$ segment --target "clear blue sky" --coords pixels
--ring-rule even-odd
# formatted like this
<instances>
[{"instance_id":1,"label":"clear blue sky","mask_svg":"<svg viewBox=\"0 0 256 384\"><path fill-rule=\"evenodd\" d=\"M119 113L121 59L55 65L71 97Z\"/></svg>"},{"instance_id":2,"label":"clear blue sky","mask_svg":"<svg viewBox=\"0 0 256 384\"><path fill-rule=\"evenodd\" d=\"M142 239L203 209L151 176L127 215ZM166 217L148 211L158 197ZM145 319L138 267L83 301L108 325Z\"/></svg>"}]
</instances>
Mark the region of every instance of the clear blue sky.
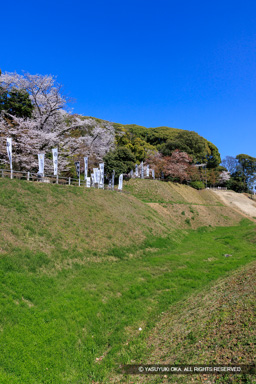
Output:
<instances>
[{"instance_id":1,"label":"clear blue sky","mask_svg":"<svg viewBox=\"0 0 256 384\"><path fill-rule=\"evenodd\" d=\"M66 94L76 99L73 106L74 112L125 124L136 124L148 127L167 126L195 131L217 145L222 156L244 153L256 157L256 0L209 1L203 0L113 0L29 1L16 1L1 3L1 35L0 68L4 71L14 71L57 75L58 81L63 84Z\"/></svg>"}]
</instances>

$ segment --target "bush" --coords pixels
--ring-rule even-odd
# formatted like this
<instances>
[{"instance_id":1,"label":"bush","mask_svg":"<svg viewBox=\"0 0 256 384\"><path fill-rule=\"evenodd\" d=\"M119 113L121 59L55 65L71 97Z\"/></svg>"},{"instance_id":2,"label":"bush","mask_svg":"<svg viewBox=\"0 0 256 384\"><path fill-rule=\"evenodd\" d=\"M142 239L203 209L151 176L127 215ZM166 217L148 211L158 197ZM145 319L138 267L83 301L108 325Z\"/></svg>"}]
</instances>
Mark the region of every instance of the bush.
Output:
<instances>
[{"instance_id":1,"label":"bush","mask_svg":"<svg viewBox=\"0 0 256 384\"><path fill-rule=\"evenodd\" d=\"M124 147L120 147L112 151L108 152L103 159L105 163L105 170L107 174L111 174L115 169L115 173L116 177L123 173L127 173L132 169L134 168L136 160L134 155L129 148Z\"/></svg>"},{"instance_id":2,"label":"bush","mask_svg":"<svg viewBox=\"0 0 256 384\"><path fill-rule=\"evenodd\" d=\"M235 177L231 177L231 179L227 182L226 187L227 185L227 189L232 190L239 193L246 192L248 192L247 188L245 188L243 180L240 179Z\"/></svg>"},{"instance_id":3,"label":"bush","mask_svg":"<svg viewBox=\"0 0 256 384\"><path fill-rule=\"evenodd\" d=\"M205 184L201 181L192 181L190 184L190 186L198 190L203 189L205 188Z\"/></svg>"}]
</instances>

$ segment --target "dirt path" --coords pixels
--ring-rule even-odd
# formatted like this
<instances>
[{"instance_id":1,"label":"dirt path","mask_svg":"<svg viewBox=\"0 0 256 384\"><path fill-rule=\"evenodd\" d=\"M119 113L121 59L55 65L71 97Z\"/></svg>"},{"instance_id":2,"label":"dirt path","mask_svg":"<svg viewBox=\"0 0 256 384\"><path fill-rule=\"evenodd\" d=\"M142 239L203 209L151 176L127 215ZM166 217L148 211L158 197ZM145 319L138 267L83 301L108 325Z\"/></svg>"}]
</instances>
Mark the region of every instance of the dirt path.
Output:
<instances>
[{"instance_id":1,"label":"dirt path","mask_svg":"<svg viewBox=\"0 0 256 384\"><path fill-rule=\"evenodd\" d=\"M219 190L221 191L214 191L212 192L216 193L225 204L240 212L241 212L245 215L250 218L256 219L256 205L255 201L252 200L243 194L234 192L235 191L225 191Z\"/></svg>"}]
</instances>

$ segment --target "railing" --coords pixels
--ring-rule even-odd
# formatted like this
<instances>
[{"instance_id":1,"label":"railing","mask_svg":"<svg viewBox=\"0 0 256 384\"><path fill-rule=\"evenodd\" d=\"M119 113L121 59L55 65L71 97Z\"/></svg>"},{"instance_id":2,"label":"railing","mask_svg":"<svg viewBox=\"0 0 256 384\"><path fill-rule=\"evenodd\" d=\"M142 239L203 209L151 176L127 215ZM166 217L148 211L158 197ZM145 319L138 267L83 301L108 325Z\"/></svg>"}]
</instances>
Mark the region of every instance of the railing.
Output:
<instances>
[{"instance_id":1,"label":"railing","mask_svg":"<svg viewBox=\"0 0 256 384\"><path fill-rule=\"evenodd\" d=\"M82 186L86 187L86 180L78 179L80 178L63 177L51 175L45 175L43 176L37 173L22 171L0 169L0 177L8 177L12 179L21 179L29 181L34 181L48 183L64 185ZM216 190L227 190L227 187L207 187L207 189ZM107 184L105 184L103 189L114 190L114 186L111 187ZM154 180L159 180L167 182L169 181L168 179L156 178ZM98 183L95 183L93 186L91 183L90 187L99 188ZM145 179L151 179L146 177L145 177ZM139 176L134 178L140 178Z\"/></svg>"},{"instance_id":2,"label":"railing","mask_svg":"<svg viewBox=\"0 0 256 384\"><path fill-rule=\"evenodd\" d=\"M215 190L225 190L226 192L227 188L228 187L208 187L208 189Z\"/></svg>"},{"instance_id":3,"label":"railing","mask_svg":"<svg viewBox=\"0 0 256 384\"><path fill-rule=\"evenodd\" d=\"M8 177L11 179L24 179L22 180L41 182L54 184L65 185L82 186L86 187L86 180L82 180L78 178L64 177L49 175L45 175L43 176L37 173L22 171L10 170L0 169L0 177L5 178L3 177ZM109 188L109 186L105 184L104 189L110 190L114 190L114 187ZM89 186L95 188L99 188L99 187L98 183L94 183L96 184Z\"/></svg>"}]
</instances>

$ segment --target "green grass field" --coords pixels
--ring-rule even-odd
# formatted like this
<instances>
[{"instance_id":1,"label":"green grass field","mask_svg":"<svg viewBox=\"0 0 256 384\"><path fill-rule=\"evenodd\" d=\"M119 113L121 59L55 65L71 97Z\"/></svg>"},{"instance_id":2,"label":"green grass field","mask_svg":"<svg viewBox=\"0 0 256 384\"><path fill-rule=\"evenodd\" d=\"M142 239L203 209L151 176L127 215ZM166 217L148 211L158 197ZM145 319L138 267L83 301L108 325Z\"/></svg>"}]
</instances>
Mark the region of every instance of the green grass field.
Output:
<instances>
[{"instance_id":1,"label":"green grass field","mask_svg":"<svg viewBox=\"0 0 256 384\"><path fill-rule=\"evenodd\" d=\"M175 228L173 221L162 216L146 204L132 196L104 191L33 184L20 181L0 180L0 210L1 229L0 252L1 297L0 306L0 384L78 384L119 382L118 373L120 364L143 361L147 353L147 340L154 326L158 323L160 314L171 308L174 304L188 299L190 295L203 291L220 278L255 260L255 225L248 220L242 220L239 224L228 227L200 227L196 230ZM233 255L227 258L223 255L228 253Z\"/></svg>"}]
</instances>

